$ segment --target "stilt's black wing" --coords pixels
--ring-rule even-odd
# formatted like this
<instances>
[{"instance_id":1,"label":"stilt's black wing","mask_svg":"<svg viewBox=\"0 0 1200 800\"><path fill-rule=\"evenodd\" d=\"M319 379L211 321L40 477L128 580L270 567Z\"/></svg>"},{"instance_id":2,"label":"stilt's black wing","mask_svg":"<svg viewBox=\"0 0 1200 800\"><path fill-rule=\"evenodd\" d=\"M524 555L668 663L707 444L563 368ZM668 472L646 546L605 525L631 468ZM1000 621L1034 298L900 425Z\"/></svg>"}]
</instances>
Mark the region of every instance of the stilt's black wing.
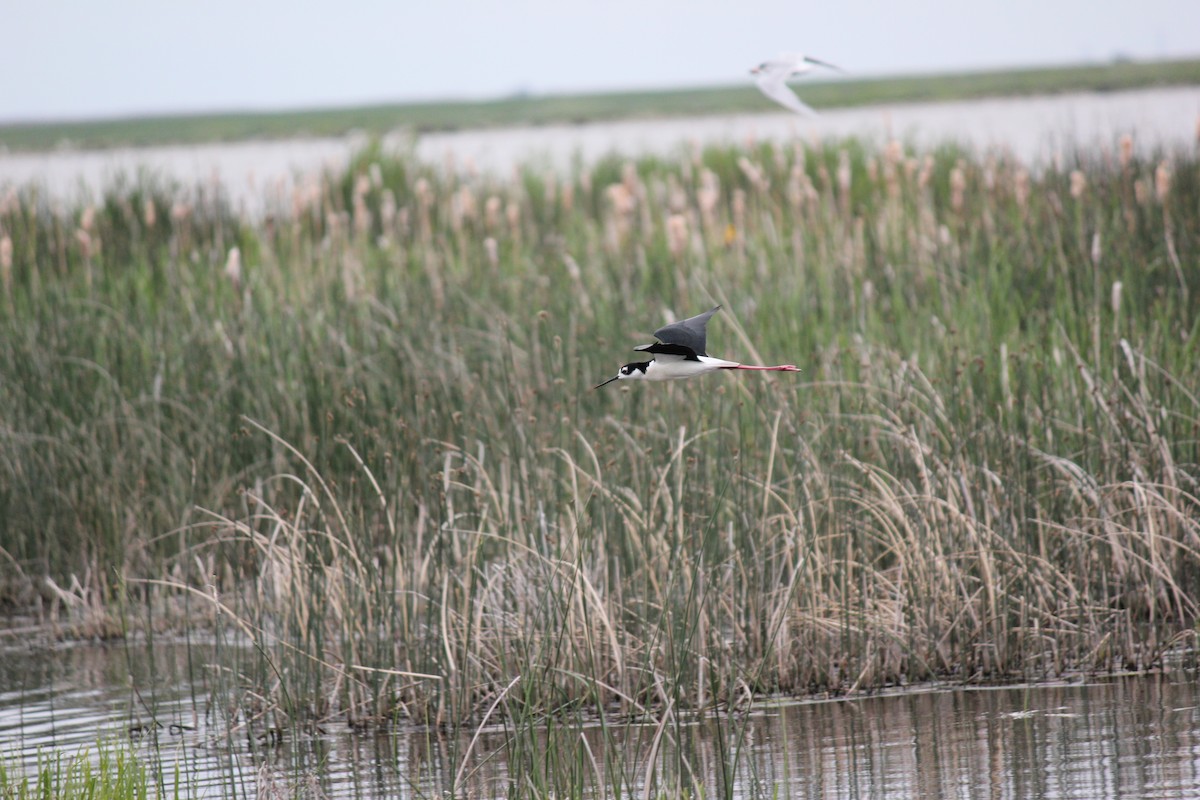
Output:
<instances>
[{"instance_id":1,"label":"stilt's black wing","mask_svg":"<svg viewBox=\"0 0 1200 800\"><path fill-rule=\"evenodd\" d=\"M706 346L706 326L710 317L722 307L716 306L710 310L694 317L664 326L654 332L654 336L662 342L669 345L677 345L691 350L695 355L702 356L707 355ZM654 346L645 346L637 349L648 349Z\"/></svg>"},{"instance_id":2,"label":"stilt's black wing","mask_svg":"<svg viewBox=\"0 0 1200 800\"><path fill-rule=\"evenodd\" d=\"M675 356L687 360L698 361L698 354L690 347L678 344L673 344L661 342L657 342L653 344L637 346L633 350L648 352L658 355Z\"/></svg>"}]
</instances>

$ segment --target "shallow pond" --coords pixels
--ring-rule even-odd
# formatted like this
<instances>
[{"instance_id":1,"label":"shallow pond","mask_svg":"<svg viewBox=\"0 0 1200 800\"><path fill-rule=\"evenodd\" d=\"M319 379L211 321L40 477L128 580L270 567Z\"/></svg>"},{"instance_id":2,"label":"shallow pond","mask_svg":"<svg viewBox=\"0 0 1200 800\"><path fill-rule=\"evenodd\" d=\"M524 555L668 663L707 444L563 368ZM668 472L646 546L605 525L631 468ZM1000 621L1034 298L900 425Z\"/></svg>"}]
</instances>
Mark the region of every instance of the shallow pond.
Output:
<instances>
[{"instance_id":1,"label":"shallow pond","mask_svg":"<svg viewBox=\"0 0 1200 800\"><path fill-rule=\"evenodd\" d=\"M127 740L153 766L167 795L207 796L443 797L457 785L459 797L503 797L516 784L551 786L563 780L597 797L641 797L653 752L656 789L712 797L873 798L1190 798L1200 796L1200 686L1186 674L1103 677L1076 682L986 688L938 685L852 698L799 701L763 700L745 713L674 717L666 726L650 722L553 720L537 732L572 744L564 764L531 763L537 744L513 748L514 731L500 724L480 734L442 735L431 729L401 726L384 734L354 734L338 723L275 743L214 721L223 718L212 686L211 646L78 645L37 648L9 644L0 649L0 754L30 770L51 751L73 754L100 741Z\"/></svg>"}]
</instances>

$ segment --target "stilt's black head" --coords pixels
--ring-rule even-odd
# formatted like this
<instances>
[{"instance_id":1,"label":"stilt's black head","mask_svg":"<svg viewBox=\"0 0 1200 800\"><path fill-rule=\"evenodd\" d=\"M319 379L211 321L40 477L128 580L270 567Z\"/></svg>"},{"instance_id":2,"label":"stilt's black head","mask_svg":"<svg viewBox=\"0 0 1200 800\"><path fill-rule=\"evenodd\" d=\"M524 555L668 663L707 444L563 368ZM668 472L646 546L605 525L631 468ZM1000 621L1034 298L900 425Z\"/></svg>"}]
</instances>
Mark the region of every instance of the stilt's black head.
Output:
<instances>
[{"instance_id":1,"label":"stilt's black head","mask_svg":"<svg viewBox=\"0 0 1200 800\"><path fill-rule=\"evenodd\" d=\"M612 382L621 379L645 379L650 362L632 362L621 367L617 375L599 384L595 388L599 388Z\"/></svg>"}]
</instances>

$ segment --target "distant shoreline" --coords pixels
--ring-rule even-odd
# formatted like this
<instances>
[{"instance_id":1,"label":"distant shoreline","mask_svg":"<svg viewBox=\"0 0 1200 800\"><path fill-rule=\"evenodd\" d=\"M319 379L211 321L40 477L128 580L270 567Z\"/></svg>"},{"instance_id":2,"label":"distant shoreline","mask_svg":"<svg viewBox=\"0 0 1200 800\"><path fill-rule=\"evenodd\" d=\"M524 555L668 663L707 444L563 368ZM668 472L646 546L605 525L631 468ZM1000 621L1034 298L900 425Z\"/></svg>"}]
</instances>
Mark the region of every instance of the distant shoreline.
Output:
<instances>
[{"instance_id":1,"label":"distant shoreline","mask_svg":"<svg viewBox=\"0 0 1200 800\"><path fill-rule=\"evenodd\" d=\"M777 109L747 81L722 87L671 89L573 95L518 96L491 100L380 104L355 107L259 112L239 111L68 121L0 123L0 153L84 150L262 140L340 137L353 133L377 138L403 129L418 134L525 125L573 124L694 116L767 113ZM1200 59L1147 62L1122 62L964 73L796 82L799 94L817 110L897 103L929 102L1069 92L1108 92L1154 87L1200 85Z\"/></svg>"},{"instance_id":2,"label":"distant shoreline","mask_svg":"<svg viewBox=\"0 0 1200 800\"><path fill-rule=\"evenodd\" d=\"M1200 91L1199 85L1109 92L1080 92L937 102L884 104L826 110L815 118L802 118L777 108L754 114L699 115L645 119L618 119L588 123L497 126L413 135L402 131L377 138L378 152L469 174L511 175L513 169L564 170L595 164L605 158L675 157L685 148L738 145L754 141L807 141L852 140L878 146L895 139L924 151L947 143L982 154L995 151L1019 159L1033 169L1079 153L1113 152L1122 136L1129 135L1135 150L1146 156L1194 147ZM346 170L355 156L373 148L370 136L352 135L90 149L0 153L0 191L31 190L57 202L91 204L111 190L148 181L183 192L219 192L237 208L256 215L275 204L289 205L294 187Z\"/></svg>"}]
</instances>

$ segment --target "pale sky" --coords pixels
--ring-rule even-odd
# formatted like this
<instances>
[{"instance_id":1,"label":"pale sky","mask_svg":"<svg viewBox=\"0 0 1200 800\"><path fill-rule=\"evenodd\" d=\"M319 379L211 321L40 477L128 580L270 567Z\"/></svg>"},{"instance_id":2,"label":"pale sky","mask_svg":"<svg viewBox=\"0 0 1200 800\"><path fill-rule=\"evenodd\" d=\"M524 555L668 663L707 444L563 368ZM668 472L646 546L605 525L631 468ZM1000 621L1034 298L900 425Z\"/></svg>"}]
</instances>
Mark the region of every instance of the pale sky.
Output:
<instances>
[{"instance_id":1,"label":"pale sky","mask_svg":"<svg viewBox=\"0 0 1200 800\"><path fill-rule=\"evenodd\" d=\"M314 4L300 0L0 0L0 121L56 119L188 111L296 108L429 99L492 98L523 91L546 93L729 84L747 79L750 66L781 52L800 51L839 65L852 75L864 76L1103 61L1119 55L1141 60L1200 56L1200 0L900 0L896 2L771 0L717 3L706 0L612 0L582 3L565 0L508 0L504 2L389 2L366 0Z\"/></svg>"}]
</instances>

